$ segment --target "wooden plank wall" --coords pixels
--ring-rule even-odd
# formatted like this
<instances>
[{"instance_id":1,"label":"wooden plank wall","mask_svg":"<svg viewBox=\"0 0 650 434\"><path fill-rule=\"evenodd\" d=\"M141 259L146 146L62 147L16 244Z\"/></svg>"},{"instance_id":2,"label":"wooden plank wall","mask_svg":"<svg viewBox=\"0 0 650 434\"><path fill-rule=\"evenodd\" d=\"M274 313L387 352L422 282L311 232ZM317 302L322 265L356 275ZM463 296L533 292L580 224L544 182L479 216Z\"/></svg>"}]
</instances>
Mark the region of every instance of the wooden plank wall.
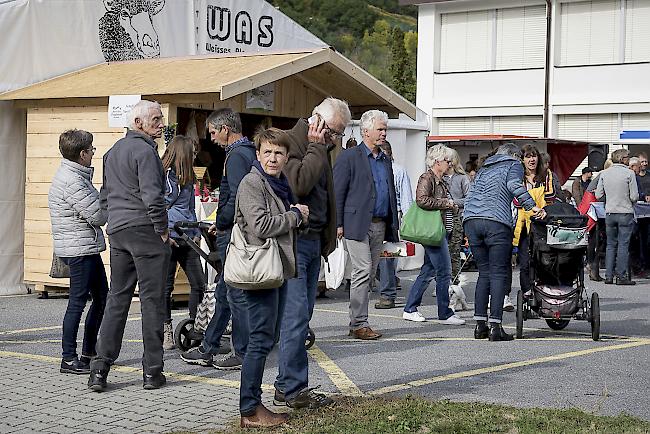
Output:
<instances>
[{"instance_id":1,"label":"wooden plank wall","mask_svg":"<svg viewBox=\"0 0 650 434\"><path fill-rule=\"evenodd\" d=\"M90 131L93 135L93 143L97 150L93 159L94 172L93 183L99 191L102 181L102 156L116 141L124 136L124 128L109 128L108 123L107 106L78 106L76 107L42 107L28 109L27 118L26 171L25 206L24 279L26 283L67 287L69 283L68 279L54 279L49 277L52 257L52 242L50 218L48 206L48 193L52 179L61 162L61 157L58 147L58 139L61 132L74 128ZM163 108L163 115L173 123L176 118L176 108L166 104ZM108 248L102 255L108 275L110 276ZM158 148L162 151L165 147L160 143Z\"/></svg>"}]
</instances>

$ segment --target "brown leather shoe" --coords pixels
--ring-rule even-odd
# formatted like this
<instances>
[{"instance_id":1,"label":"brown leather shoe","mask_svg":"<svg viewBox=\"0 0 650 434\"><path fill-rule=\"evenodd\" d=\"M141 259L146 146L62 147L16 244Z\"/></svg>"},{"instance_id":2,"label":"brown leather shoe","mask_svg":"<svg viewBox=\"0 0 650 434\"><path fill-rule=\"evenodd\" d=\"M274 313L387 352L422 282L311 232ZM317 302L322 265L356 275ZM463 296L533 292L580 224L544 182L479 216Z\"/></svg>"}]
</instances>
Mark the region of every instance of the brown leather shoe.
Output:
<instances>
[{"instance_id":1,"label":"brown leather shoe","mask_svg":"<svg viewBox=\"0 0 650 434\"><path fill-rule=\"evenodd\" d=\"M356 339L365 340L375 340L381 337L383 335L374 331L369 327L366 327L355 330L350 330L349 335Z\"/></svg>"},{"instance_id":2,"label":"brown leather shoe","mask_svg":"<svg viewBox=\"0 0 650 434\"><path fill-rule=\"evenodd\" d=\"M250 416L242 416L240 420L240 428L254 428L275 427L283 424L287 422L288 418L288 414L276 413L272 412L263 405L261 403L256 409L254 414Z\"/></svg>"}]
</instances>

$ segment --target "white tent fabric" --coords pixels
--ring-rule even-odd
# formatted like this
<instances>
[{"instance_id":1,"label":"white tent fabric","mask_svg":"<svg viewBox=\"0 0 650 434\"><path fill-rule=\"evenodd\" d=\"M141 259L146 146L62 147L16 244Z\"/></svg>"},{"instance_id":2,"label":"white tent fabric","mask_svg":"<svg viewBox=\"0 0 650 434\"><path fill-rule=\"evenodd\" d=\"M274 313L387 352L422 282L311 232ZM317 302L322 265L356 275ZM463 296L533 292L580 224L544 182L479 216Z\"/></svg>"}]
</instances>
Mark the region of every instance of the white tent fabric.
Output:
<instances>
[{"instance_id":1,"label":"white tent fabric","mask_svg":"<svg viewBox=\"0 0 650 434\"><path fill-rule=\"evenodd\" d=\"M152 57L166 57L235 52L325 47L324 43L263 0L113 0L109 2L97 0L0 0L0 29L3 35L0 39L0 93L103 62ZM3 187L0 191L0 233L4 234L0 247L0 295L17 293L25 290L23 283L24 207L25 175L26 115L24 110L16 109L10 102L0 103L0 171L3 175Z\"/></svg>"}]
</instances>

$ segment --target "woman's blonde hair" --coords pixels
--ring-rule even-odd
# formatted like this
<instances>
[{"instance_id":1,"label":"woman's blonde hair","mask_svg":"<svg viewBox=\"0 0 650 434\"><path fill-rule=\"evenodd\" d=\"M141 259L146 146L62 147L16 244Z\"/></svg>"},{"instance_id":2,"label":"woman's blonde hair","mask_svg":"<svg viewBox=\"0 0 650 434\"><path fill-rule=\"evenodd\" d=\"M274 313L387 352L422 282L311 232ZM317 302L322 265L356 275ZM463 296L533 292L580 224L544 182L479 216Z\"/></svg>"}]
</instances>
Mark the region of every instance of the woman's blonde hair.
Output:
<instances>
[{"instance_id":1,"label":"woman's blonde hair","mask_svg":"<svg viewBox=\"0 0 650 434\"><path fill-rule=\"evenodd\" d=\"M460 158L458 153L455 149L451 148L449 148L451 151L452 156L451 161L451 165L453 169L453 170L456 174L465 175L466 175L466 173L461 164Z\"/></svg>"},{"instance_id":2,"label":"woman's blonde hair","mask_svg":"<svg viewBox=\"0 0 650 434\"><path fill-rule=\"evenodd\" d=\"M435 163L435 162L440 161L447 160L451 161L453 157L452 149L442 144L438 144L428 148L426 156L426 165L427 169L431 169Z\"/></svg>"}]
</instances>

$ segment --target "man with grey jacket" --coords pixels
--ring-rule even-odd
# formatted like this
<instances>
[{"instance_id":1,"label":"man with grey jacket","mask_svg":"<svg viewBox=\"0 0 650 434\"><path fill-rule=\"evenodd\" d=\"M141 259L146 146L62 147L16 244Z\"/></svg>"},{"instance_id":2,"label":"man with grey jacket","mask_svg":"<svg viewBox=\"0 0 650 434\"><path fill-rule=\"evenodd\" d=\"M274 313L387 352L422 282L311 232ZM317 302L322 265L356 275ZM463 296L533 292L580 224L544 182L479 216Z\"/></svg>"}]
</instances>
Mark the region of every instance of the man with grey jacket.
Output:
<instances>
[{"instance_id":1,"label":"man with grey jacket","mask_svg":"<svg viewBox=\"0 0 650 434\"><path fill-rule=\"evenodd\" d=\"M90 359L94 356L98 332L102 319L108 291L108 286L103 261L99 253L107 249L101 227L106 223L106 214L100 207L99 193L92 183L93 169L91 165L95 151L92 134L82 130L68 130L61 134L59 140L59 149L63 158L50 187L48 197L48 206L51 218L54 253L70 268L70 282L68 303L63 321L62 346L62 357L60 373L88 374L90 370ZM90 295L92 301L86 317L81 357L77 353L77 336L81 318Z\"/></svg>"},{"instance_id":2,"label":"man with grey jacket","mask_svg":"<svg viewBox=\"0 0 650 434\"><path fill-rule=\"evenodd\" d=\"M111 285L97 347L97 357L92 360L88 388L98 392L105 390L107 373L120 352L125 325L135 288L138 284L142 318L142 333L144 346L143 365L144 389L157 389L166 383L163 373L163 350L164 288L170 252L167 224L167 211L164 198L165 190L163 169L154 140L162 136L163 118L160 104L144 100L134 106L129 115L129 128L125 137L119 140L104 156L103 185L101 191L102 206L108 213L107 233L110 237Z\"/></svg>"},{"instance_id":3,"label":"man with grey jacket","mask_svg":"<svg viewBox=\"0 0 650 434\"><path fill-rule=\"evenodd\" d=\"M628 260L630 239L634 228L634 204L639 200L639 195L635 173L628 168L629 154L628 149L620 149L613 152L611 158L614 165L600 174L595 194L599 200L605 199L607 245L606 250L606 269L605 284L612 284L616 275L616 285L633 285L637 284L628 277Z\"/></svg>"}]
</instances>

